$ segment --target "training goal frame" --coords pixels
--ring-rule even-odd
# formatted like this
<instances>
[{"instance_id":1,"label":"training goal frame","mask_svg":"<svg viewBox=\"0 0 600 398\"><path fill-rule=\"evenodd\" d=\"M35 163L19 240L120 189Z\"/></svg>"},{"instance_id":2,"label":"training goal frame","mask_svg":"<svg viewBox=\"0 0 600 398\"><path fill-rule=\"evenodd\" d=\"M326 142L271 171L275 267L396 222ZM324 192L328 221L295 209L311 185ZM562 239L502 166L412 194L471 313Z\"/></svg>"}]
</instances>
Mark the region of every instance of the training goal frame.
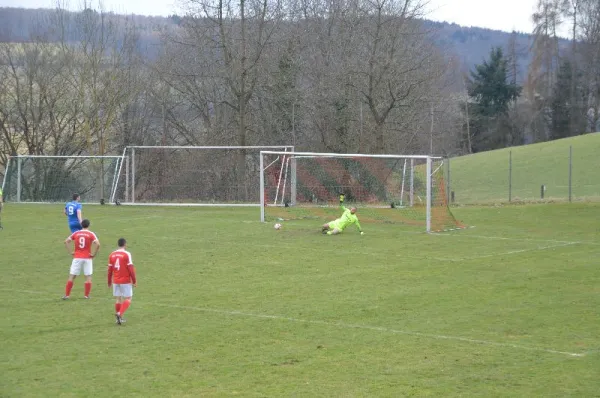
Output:
<instances>
[{"instance_id":1,"label":"training goal frame","mask_svg":"<svg viewBox=\"0 0 600 398\"><path fill-rule=\"evenodd\" d=\"M94 185L98 182L99 190L96 195L99 203L105 199L105 193L112 192L117 181L117 169L122 165L123 157L119 155L15 155L8 158L2 183L5 199L8 197L9 201L19 203L56 203L70 198L64 198L53 200L23 200L22 194L25 176L23 174L24 170L23 163L28 160L35 162L38 158L42 161L47 160L62 160L66 161L71 160L74 162L89 160L97 160L101 163L101 167L104 167L104 161L111 161L115 162L113 171L111 173L109 169L102 170L111 181L110 186L104 178L96 179L96 181L87 181ZM14 197L12 192L8 192L9 188L6 183L11 178L13 173L16 179ZM11 168L11 167L16 167L16 173ZM35 179L40 176L29 176ZM73 189L72 191L79 193L77 189ZM113 168L109 163L108 167Z\"/></svg>"},{"instance_id":2,"label":"training goal frame","mask_svg":"<svg viewBox=\"0 0 600 398\"><path fill-rule=\"evenodd\" d=\"M137 170L137 159L141 151L167 150L196 151L215 151L238 150L254 152L260 157L260 150L280 150L284 152L294 152L294 145L259 145L237 146L196 146L174 145L159 145L155 146L147 145L132 145L124 148L122 155L123 160L120 165L116 173L115 179L116 183L113 185L110 197L110 202L118 204L131 205L179 206L259 206L258 201L241 203L212 202L208 203L200 202L144 202L136 200L136 176L139 170ZM123 197L118 197L118 191L120 187L120 180L124 183Z\"/></svg>"}]
</instances>

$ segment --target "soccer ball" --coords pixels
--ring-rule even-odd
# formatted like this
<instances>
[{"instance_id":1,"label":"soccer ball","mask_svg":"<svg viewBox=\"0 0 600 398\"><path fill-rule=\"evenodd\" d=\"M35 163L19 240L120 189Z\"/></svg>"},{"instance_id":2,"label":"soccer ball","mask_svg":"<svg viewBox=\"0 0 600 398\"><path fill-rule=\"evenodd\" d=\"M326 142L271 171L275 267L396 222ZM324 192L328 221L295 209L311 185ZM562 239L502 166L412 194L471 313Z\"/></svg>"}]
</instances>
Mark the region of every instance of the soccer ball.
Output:
<instances>
[{"instance_id":1,"label":"soccer ball","mask_svg":"<svg viewBox=\"0 0 600 398\"><path fill-rule=\"evenodd\" d=\"M276 223L274 226L274 227L276 230L280 230L282 227L283 226L279 223Z\"/></svg>"}]
</instances>

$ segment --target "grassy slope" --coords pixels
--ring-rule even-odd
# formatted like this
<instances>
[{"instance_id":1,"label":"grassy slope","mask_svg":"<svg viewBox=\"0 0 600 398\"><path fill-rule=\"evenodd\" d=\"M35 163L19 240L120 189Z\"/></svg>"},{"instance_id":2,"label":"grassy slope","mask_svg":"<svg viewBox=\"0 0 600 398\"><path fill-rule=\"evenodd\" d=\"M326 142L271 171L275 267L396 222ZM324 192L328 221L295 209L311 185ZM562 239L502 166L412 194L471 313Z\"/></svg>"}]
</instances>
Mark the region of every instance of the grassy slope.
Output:
<instances>
[{"instance_id":1,"label":"grassy slope","mask_svg":"<svg viewBox=\"0 0 600 398\"><path fill-rule=\"evenodd\" d=\"M451 159L450 168L451 190L455 191L456 202L461 204L493 202L507 202L509 195L509 153L512 152L512 200L540 200L540 186L545 183L547 189L545 197L556 200L568 200L569 156L569 146L572 146L573 155L572 174L572 194L574 199L600 199L600 132L570 138L535 144L480 153Z\"/></svg>"},{"instance_id":2,"label":"grassy slope","mask_svg":"<svg viewBox=\"0 0 600 398\"><path fill-rule=\"evenodd\" d=\"M258 209L161 208L84 206L84 211L103 243L102 254L95 264L95 282L91 300L82 300L82 281L77 279L71 302L60 301L70 260L61 243L68 231L60 206L7 205L3 214L4 231L0 231L1 362L0 388L3 396L157 396L161 397L256 396L356 397L363 396L594 396L600 389L599 291L600 275L598 269L600 204L560 204L456 209L457 216L476 228L439 235L415 233L390 224L364 224L365 237L353 231L334 237L322 235L311 221L285 222L281 232L257 221ZM114 326L111 295L105 284L104 260L119 236L127 236L140 279L125 327ZM560 232L556 232L556 218L564 222Z\"/></svg>"}]
</instances>

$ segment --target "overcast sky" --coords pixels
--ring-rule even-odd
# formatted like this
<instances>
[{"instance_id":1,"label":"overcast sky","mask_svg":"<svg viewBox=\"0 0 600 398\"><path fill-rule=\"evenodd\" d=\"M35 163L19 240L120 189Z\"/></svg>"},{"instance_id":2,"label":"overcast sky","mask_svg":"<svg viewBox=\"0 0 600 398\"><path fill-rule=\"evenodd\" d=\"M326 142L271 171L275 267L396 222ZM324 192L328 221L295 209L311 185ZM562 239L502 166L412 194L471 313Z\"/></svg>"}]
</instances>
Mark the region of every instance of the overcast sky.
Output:
<instances>
[{"instance_id":1,"label":"overcast sky","mask_svg":"<svg viewBox=\"0 0 600 398\"><path fill-rule=\"evenodd\" d=\"M538 0L429 0L428 8L429 12L427 19L452 22L465 26L474 26L506 31L515 30L529 34L532 30L531 15ZM101 0L105 10L120 13L131 13L145 15L160 15L164 16L178 12L177 6L180 0ZM57 1L51 0L0 0L0 6L9 7L44 8L53 8ZM79 9L85 0L68 0L71 9ZM87 0L94 5L99 5L99 0Z\"/></svg>"}]
</instances>

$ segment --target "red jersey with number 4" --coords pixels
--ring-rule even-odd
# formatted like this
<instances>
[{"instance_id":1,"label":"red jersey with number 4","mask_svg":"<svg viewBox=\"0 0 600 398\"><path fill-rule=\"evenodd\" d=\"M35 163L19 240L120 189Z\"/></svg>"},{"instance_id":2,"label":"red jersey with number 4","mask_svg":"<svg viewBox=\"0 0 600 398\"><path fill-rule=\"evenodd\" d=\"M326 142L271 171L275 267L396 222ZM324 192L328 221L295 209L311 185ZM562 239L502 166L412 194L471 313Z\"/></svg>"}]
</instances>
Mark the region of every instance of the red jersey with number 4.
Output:
<instances>
[{"instance_id":1,"label":"red jersey with number 4","mask_svg":"<svg viewBox=\"0 0 600 398\"><path fill-rule=\"evenodd\" d=\"M123 249L118 249L110 254L108 267L109 282L112 275L112 283L117 284L123 284L136 283L135 271L131 254L127 251Z\"/></svg>"},{"instance_id":2,"label":"red jersey with number 4","mask_svg":"<svg viewBox=\"0 0 600 398\"><path fill-rule=\"evenodd\" d=\"M77 259L91 259L91 250L92 242L98 242L96 235L92 231L86 230L81 230L73 233L70 238L74 243L74 252L73 257Z\"/></svg>"}]
</instances>

